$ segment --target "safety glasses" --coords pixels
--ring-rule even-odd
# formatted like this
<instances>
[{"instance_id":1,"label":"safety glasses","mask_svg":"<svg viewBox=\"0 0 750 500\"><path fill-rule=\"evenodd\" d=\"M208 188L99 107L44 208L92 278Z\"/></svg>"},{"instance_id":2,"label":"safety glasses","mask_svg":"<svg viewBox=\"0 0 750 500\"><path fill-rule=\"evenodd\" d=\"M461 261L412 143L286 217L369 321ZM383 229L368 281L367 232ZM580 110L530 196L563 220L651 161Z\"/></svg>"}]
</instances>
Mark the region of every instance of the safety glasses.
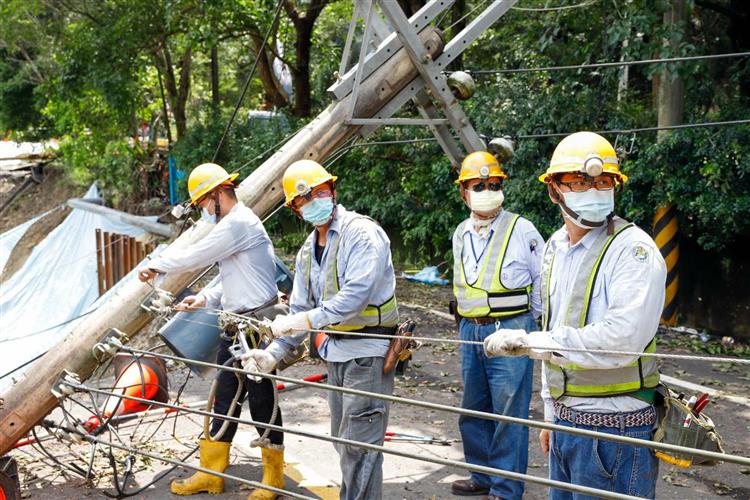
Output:
<instances>
[{"instance_id":1,"label":"safety glasses","mask_svg":"<svg viewBox=\"0 0 750 500\"><path fill-rule=\"evenodd\" d=\"M298 208L306 202L311 200L314 198L324 198L332 196L332 192L328 186L321 187L317 187L317 186L310 191L304 194L301 194L294 198L292 205L294 208Z\"/></svg>"},{"instance_id":2,"label":"safety glasses","mask_svg":"<svg viewBox=\"0 0 750 500\"><path fill-rule=\"evenodd\" d=\"M481 192L488 188L491 191L500 191L502 188L502 182L479 182L470 187L469 186L469 190L476 192Z\"/></svg>"},{"instance_id":3,"label":"safety glasses","mask_svg":"<svg viewBox=\"0 0 750 500\"><path fill-rule=\"evenodd\" d=\"M616 181L614 177L605 175L594 178L576 177L563 179L561 178L557 180L558 184L566 186L573 192L583 192L593 188L599 191L606 191L614 189L616 185Z\"/></svg>"}]
</instances>

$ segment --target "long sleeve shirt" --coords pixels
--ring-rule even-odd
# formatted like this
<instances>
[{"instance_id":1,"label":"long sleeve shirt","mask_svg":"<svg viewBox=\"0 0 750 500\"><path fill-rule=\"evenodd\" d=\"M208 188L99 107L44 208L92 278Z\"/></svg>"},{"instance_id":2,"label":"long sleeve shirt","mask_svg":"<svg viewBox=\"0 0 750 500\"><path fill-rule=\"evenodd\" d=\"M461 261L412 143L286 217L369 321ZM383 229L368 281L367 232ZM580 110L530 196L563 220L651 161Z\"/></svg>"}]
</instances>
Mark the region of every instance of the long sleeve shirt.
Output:
<instances>
[{"instance_id":1,"label":"long sleeve shirt","mask_svg":"<svg viewBox=\"0 0 750 500\"><path fill-rule=\"evenodd\" d=\"M294 286L290 299L290 313L309 311L309 321L315 330L352 318L371 304L380 305L389 300L395 294L395 277L390 248L390 241L382 228L370 219L358 218L346 226L346 231L342 233L342 220L358 215L338 204L334 218L327 232L327 241L319 264L312 255L309 283L303 270L307 264L303 260L301 251L297 254ZM341 339L327 338L318 350L325 361L343 362L362 357L384 357L390 342L385 339L368 338L354 339ZM331 245L334 233L338 233L340 237L336 265L340 286L338 293L322 301L326 277L325 271L331 257ZM278 338L267 349L279 359L305 339L306 331L286 337ZM317 241L317 229L315 229L313 243Z\"/></svg>"},{"instance_id":2,"label":"long sleeve shirt","mask_svg":"<svg viewBox=\"0 0 750 500\"><path fill-rule=\"evenodd\" d=\"M532 313L536 319L541 315L540 282L541 251L544 244L544 240L533 224L521 216L516 223L510 238L501 270L501 282L510 289L517 289L532 285L531 298ZM469 284L476 282L483 262L484 253L502 218L511 216L503 209L490 226L490 232L484 238L475 230L472 224L468 224L462 235L458 233L458 228L452 238L463 238L462 260L466 279Z\"/></svg>"},{"instance_id":3,"label":"long sleeve shirt","mask_svg":"<svg viewBox=\"0 0 750 500\"><path fill-rule=\"evenodd\" d=\"M557 231L547 243L555 254L550 280L550 302L551 316L548 329L553 341L563 347L621 351L642 352L655 336L664 304L666 272L665 263L654 241L640 228L634 227L626 230L615 239L603 258L594 286L586 325L582 329L564 325L564 315L573 284L586 252L601 231L607 231L605 226L590 231L572 247L565 226ZM607 413L636 411L649 405L643 401L630 396L596 397L575 397L563 396L559 402L578 411ZM638 358L634 356L608 355L593 353L560 351L554 354L549 362L561 365L572 363L588 368L603 369L623 367ZM543 375L542 380L542 396L545 402L545 419L553 420L553 402Z\"/></svg>"},{"instance_id":4,"label":"long sleeve shirt","mask_svg":"<svg viewBox=\"0 0 750 500\"><path fill-rule=\"evenodd\" d=\"M205 289L199 293L207 299L207 307L217 308L220 304L225 311L238 312L250 310L267 303L277 295L277 288L275 278L275 265L273 245L260 220L251 210L239 201L216 225L208 235L186 248L168 249L150 262L149 267L162 272L181 272L202 268L216 262L220 271L220 281L215 285Z\"/></svg>"}]
</instances>

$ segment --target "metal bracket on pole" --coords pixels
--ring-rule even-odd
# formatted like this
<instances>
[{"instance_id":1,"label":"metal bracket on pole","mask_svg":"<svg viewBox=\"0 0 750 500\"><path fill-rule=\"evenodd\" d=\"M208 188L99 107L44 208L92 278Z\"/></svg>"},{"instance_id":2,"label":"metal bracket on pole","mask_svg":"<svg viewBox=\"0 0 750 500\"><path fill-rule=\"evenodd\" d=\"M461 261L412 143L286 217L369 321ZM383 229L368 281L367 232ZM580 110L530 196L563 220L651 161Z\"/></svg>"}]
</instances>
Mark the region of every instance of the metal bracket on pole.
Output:
<instances>
[{"instance_id":1,"label":"metal bracket on pole","mask_svg":"<svg viewBox=\"0 0 750 500\"><path fill-rule=\"evenodd\" d=\"M484 11L473 20L460 32L449 41L442 53L433 63L441 70L445 68L463 52L463 50L467 47L509 10L518 0L496 0ZM383 120L389 118L425 87L425 81L422 76L418 76L395 97L388 102L374 117ZM365 125L360 130L360 136L367 137L377 129L377 125Z\"/></svg>"},{"instance_id":2,"label":"metal bracket on pole","mask_svg":"<svg viewBox=\"0 0 750 500\"><path fill-rule=\"evenodd\" d=\"M399 50L403 45L395 33L391 33L378 47L376 51L370 54L365 58L364 67L361 78L366 79L379 67ZM431 0L409 19L409 23L416 32L420 32L442 12L452 6L455 0ZM339 80L327 90L333 99L340 100L351 93L354 85L354 80L357 68L350 68L345 74L339 71ZM355 4L355 15L349 29L351 36L353 37L357 18L362 10L359 0ZM348 34L347 41L349 48L345 47L344 61L340 68L345 66L348 59L351 46ZM379 26L376 24L376 34Z\"/></svg>"},{"instance_id":3,"label":"metal bracket on pole","mask_svg":"<svg viewBox=\"0 0 750 500\"><path fill-rule=\"evenodd\" d=\"M429 56L419 38L410 25L400 6L394 2L383 1L381 5L381 9L394 28L403 45L432 94L438 101L443 108L443 111L453 127L457 132L460 140L468 152L484 149L485 145L469 121L460 105L448 86L447 79L442 72L445 68L440 65Z\"/></svg>"}]
</instances>

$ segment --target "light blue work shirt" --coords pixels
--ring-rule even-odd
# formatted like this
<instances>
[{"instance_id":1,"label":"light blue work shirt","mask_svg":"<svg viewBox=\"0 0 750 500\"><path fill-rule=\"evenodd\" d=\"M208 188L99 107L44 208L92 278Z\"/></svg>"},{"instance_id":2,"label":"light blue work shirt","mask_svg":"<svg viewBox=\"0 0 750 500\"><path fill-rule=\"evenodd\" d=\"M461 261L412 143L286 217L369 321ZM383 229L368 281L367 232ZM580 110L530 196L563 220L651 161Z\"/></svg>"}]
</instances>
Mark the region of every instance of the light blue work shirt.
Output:
<instances>
[{"instance_id":1,"label":"light blue work shirt","mask_svg":"<svg viewBox=\"0 0 750 500\"><path fill-rule=\"evenodd\" d=\"M545 242L533 224L521 216L516 223L507 246L505 257L502 264L501 275L501 282L510 289L521 289L531 284L531 311L535 318L541 317L540 282L541 252ZM459 237L463 238L462 262L467 283L472 284L476 282L481 267L484 261L486 247L500 222L505 217L510 217L507 211L502 210L490 225L490 232L484 237L479 234L471 224L467 224L465 231L461 235L454 233L454 240Z\"/></svg>"},{"instance_id":2,"label":"light blue work shirt","mask_svg":"<svg viewBox=\"0 0 750 500\"><path fill-rule=\"evenodd\" d=\"M275 277L275 265L273 245L262 223L253 211L239 201L227 214L222 217L208 235L187 247L169 247L157 257L148 263L149 267L166 273L187 271L204 268L216 262L219 268L220 280L216 285L203 290L198 294L207 298L206 307L218 308L219 304L224 311L239 312L255 309L267 303L276 297L278 292Z\"/></svg>"},{"instance_id":3,"label":"light blue work shirt","mask_svg":"<svg viewBox=\"0 0 750 500\"><path fill-rule=\"evenodd\" d=\"M565 225L555 233L546 244L555 255L550 277L550 306L551 316L548 328L552 340L561 347L619 351L642 352L656 335L665 297L666 265L658 248L650 236L638 227L627 228L614 240L604 255L593 288L586 325L582 328L567 326L563 312L567 310L572 287L587 252L597 237L608 229L606 225L588 231L576 244L572 245ZM561 397L559 402L578 411L608 413L636 411L648 406L646 402L631 396L621 395L604 397ZM562 366L569 363L593 369L607 369L625 366L638 358L627 355L610 355L597 353L560 351L553 354L549 362ZM545 420L553 420L553 403L543 371L541 395L545 403Z\"/></svg>"},{"instance_id":4,"label":"light blue work shirt","mask_svg":"<svg viewBox=\"0 0 750 500\"><path fill-rule=\"evenodd\" d=\"M380 305L392 298L395 292L395 275L392 261L389 238L381 227L372 220L346 210L342 205L338 205L332 222L328 229L326 243L319 265L315 256L315 245L312 249L310 279L308 283L301 251L297 253L295 279L290 301L291 314L309 310L309 319L314 329L322 329L353 317L362 311L370 304ZM370 338L352 339L333 339L328 337L319 348L320 357L329 362L343 362L362 357L385 357L390 340ZM330 255L333 232L340 235L336 265L340 286L339 292L326 300L322 300L326 277L325 271ZM289 336L278 338L267 348L278 360L306 339L307 332L300 332ZM350 217L358 217L346 225L346 231L341 235L342 221L347 222ZM314 234L314 244L318 236L316 228Z\"/></svg>"}]
</instances>

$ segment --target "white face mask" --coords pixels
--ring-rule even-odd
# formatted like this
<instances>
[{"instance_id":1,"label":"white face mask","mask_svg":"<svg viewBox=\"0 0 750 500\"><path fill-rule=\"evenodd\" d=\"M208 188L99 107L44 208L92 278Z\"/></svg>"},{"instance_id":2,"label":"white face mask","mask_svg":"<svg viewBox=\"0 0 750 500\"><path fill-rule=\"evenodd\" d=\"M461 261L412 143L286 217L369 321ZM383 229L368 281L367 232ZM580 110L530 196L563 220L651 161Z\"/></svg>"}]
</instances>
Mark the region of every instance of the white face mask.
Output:
<instances>
[{"instance_id":1,"label":"white face mask","mask_svg":"<svg viewBox=\"0 0 750 500\"><path fill-rule=\"evenodd\" d=\"M480 192L469 191L469 205L472 211L483 213L493 212L497 210L501 207L504 200L504 195L502 190L498 191L493 191L486 189Z\"/></svg>"},{"instance_id":2,"label":"white face mask","mask_svg":"<svg viewBox=\"0 0 750 500\"><path fill-rule=\"evenodd\" d=\"M593 222L604 222L609 214L614 211L614 190L600 191L593 188L583 192L567 192L561 193L565 204L569 209L578 214L580 218ZM563 210L563 214L578 226L589 230L592 226L583 225L580 221L573 218Z\"/></svg>"},{"instance_id":3,"label":"white face mask","mask_svg":"<svg viewBox=\"0 0 750 500\"><path fill-rule=\"evenodd\" d=\"M203 220L210 224L216 224L216 215L214 214L210 214L207 208L205 208L205 207L201 209L201 215Z\"/></svg>"}]
</instances>

